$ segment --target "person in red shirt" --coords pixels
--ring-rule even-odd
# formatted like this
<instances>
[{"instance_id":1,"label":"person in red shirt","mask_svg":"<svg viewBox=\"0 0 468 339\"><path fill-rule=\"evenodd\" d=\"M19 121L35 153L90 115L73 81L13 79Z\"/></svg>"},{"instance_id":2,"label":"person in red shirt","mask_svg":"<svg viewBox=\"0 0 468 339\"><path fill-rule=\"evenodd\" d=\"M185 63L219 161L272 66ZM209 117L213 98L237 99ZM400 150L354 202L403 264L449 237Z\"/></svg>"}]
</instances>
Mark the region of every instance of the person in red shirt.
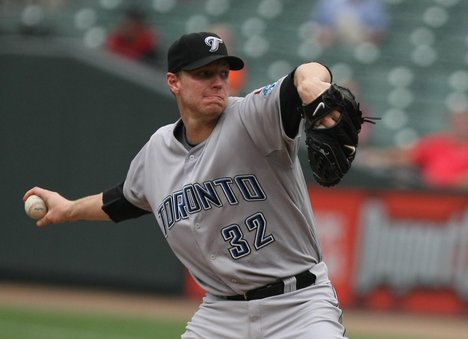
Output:
<instances>
[{"instance_id":1,"label":"person in red shirt","mask_svg":"<svg viewBox=\"0 0 468 339\"><path fill-rule=\"evenodd\" d=\"M125 12L125 18L121 25L114 30L108 37L106 44L107 50L136 61L154 64L157 63L158 50L160 37L156 31L145 22L145 17L143 13L136 9L130 9Z\"/></svg>"},{"instance_id":2,"label":"person in red shirt","mask_svg":"<svg viewBox=\"0 0 468 339\"><path fill-rule=\"evenodd\" d=\"M408 152L409 161L420 169L424 180L428 185L443 187L464 187L468 188L468 109L464 111L454 112L451 115L450 128L448 131L427 136L419 140Z\"/></svg>"},{"instance_id":3,"label":"person in red shirt","mask_svg":"<svg viewBox=\"0 0 468 339\"><path fill-rule=\"evenodd\" d=\"M363 166L373 168L408 167L416 169L419 173L424 184L431 187L443 188L468 189L468 107L465 106L455 110L450 114L449 127L446 131L430 134L423 137L418 140L412 145L406 149L362 150L359 164Z\"/></svg>"}]
</instances>

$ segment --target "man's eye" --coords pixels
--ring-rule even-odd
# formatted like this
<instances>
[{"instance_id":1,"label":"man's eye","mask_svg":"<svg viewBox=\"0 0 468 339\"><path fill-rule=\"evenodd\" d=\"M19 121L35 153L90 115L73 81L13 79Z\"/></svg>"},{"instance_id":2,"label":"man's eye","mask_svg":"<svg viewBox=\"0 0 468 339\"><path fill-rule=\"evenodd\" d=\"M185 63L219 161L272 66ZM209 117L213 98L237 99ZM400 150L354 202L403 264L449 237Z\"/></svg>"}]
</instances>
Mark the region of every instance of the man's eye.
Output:
<instances>
[{"instance_id":1,"label":"man's eye","mask_svg":"<svg viewBox=\"0 0 468 339\"><path fill-rule=\"evenodd\" d=\"M229 71L222 71L218 73L219 72L207 71L199 71L195 73L195 77L199 78L200 79L210 79L214 77L219 75L221 78L225 80L228 79L229 73Z\"/></svg>"}]
</instances>

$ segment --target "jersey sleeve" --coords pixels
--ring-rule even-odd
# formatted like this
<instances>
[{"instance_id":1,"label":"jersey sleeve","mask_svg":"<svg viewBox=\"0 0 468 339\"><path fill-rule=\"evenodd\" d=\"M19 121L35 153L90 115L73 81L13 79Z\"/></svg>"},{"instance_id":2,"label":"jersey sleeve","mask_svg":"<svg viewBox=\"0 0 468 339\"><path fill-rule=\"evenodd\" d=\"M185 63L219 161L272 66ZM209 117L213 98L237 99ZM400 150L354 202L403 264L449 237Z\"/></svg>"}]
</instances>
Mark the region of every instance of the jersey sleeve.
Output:
<instances>
[{"instance_id":1,"label":"jersey sleeve","mask_svg":"<svg viewBox=\"0 0 468 339\"><path fill-rule=\"evenodd\" d=\"M242 105L241 112L241 118L245 126L256 145L264 149L268 153L280 150L286 148L290 152L294 152L297 148L298 141L301 134L301 125L303 122L300 109L302 101L294 84L294 80L295 68L291 73L275 82L259 89L247 95ZM329 68L322 64L330 74L330 78L332 78L332 74Z\"/></svg>"},{"instance_id":2,"label":"jersey sleeve","mask_svg":"<svg viewBox=\"0 0 468 339\"><path fill-rule=\"evenodd\" d=\"M149 203L146 198L145 191L146 172L145 167L147 155L149 147L149 143L147 143L139 152L132 161L129 168L123 187L123 194L126 199L132 204L137 207L141 209L151 211L151 207Z\"/></svg>"},{"instance_id":3,"label":"jersey sleeve","mask_svg":"<svg viewBox=\"0 0 468 339\"><path fill-rule=\"evenodd\" d=\"M300 101L292 80L293 78L293 72L275 82L265 86L247 95L239 106L239 114L242 122L256 146L263 150L264 154L270 154L277 151L286 150L290 153L296 151L298 138L300 129L301 118L300 114L297 110L297 105ZM284 117L287 117L286 121L282 121Z\"/></svg>"}]
</instances>

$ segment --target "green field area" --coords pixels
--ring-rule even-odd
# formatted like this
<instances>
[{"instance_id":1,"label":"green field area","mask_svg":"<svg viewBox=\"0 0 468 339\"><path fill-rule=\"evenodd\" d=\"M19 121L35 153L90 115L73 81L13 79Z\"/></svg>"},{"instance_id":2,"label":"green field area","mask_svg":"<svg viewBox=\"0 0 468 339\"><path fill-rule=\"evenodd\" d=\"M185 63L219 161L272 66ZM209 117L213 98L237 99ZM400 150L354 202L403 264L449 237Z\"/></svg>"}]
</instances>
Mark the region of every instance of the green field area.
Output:
<instances>
[{"instance_id":1,"label":"green field area","mask_svg":"<svg viewBox=\"0 0 468 339\"><path fill-rule=\"evenodd\" d=\"M133 316L128 316L105 315L96 313L66 312L34 310L15 307L8 307L2 306L0 310L0 339L164 339L179 338L185 327L185 322L178 320L172 320L162 319L156 320L144 319ZM408 337L392 336L377 333L362 335L355 333L348 333L349 339L408 339Z\"/></svg>"},{"instance_id":2,"label":"green field area","mask_svg":"<svg viewBox=\"0 0 468 339\"><path fill-rule=\"evenodd\" d=\"M152 320L112 315L92 314L87 314L76 312L63 312L31 310L16 308L4 308L0 309L0 339L112 339L179 338L185 327L185 323L181 321L169 320Z\"/></svg>"}]
</instances>

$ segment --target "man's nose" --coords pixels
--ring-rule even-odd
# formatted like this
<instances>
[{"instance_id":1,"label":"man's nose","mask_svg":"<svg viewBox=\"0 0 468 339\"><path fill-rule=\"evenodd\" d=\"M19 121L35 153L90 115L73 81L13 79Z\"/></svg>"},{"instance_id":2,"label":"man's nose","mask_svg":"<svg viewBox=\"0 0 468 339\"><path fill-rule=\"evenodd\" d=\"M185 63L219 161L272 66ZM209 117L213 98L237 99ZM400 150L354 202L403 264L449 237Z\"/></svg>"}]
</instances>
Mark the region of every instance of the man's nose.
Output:
<instances>
[{"instance_id":1,"label":"man's nose","mask_svg":"<svg viewBox=\"0 0 468 339\"><path fill-rule=\"evenodd\" d=\"M219 86L221 86L227 83L227 78L222 74L215 74L213 78L213 84Z\"/></svg>"}]
</instances>

